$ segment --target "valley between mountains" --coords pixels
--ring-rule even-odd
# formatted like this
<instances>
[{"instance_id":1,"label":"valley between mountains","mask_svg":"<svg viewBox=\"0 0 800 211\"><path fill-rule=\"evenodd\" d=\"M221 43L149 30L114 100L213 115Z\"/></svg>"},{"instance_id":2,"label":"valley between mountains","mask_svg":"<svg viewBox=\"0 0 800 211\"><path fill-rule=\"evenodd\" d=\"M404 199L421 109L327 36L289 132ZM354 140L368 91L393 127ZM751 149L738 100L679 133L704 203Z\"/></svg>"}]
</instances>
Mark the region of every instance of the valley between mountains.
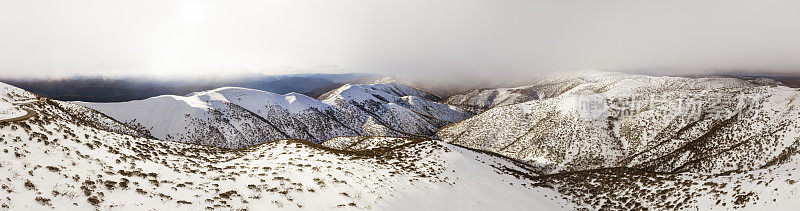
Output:
<instances>
[{"instance_id":1,"label":"valley between mountains","mask_svg":"<svg viewBox=\"0 0 800 211\"><path fill-rule=\"evenodd\" d=\"M578 74L548 76L527 82L524 86L479 88L444 97L431 94L453 92L447 84L407 85L415 83L386 79L364 83L345 84L315 98L295 93L279 94L247 88L225 87L178 96L166 95L139 100L113 103L70 102L48 99L9 85L0 84L0 182L0 210L96 209L103 210L252 210L275 209L326 210L330 209L425 210L492 210L745 209L788 209L800 207L800 178L798 150L800 143L800 91L769 79L655 77L611 72L586 72Z\"/></svg>"}]
</instances>

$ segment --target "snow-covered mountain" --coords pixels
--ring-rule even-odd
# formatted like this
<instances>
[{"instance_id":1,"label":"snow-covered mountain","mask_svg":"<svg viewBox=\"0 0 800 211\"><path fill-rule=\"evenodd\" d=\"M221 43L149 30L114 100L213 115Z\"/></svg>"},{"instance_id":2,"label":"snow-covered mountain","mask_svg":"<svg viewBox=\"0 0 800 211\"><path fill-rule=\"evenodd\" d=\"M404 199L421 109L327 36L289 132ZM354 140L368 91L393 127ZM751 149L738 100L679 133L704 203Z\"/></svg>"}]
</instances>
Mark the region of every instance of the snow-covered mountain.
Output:
<instances>
[{"instance_id":1,"label":"snow-covered mountain","mask_svg":"<svg viewBox=\"0 0 800 211\"><path fill-rule=\"evenodd\" d=\"M439 137L450 143L500 154L532 164L542 176L534 177L540 187L554 188L581 206L597 209L731 209L735 208L792 210L798 205L798 148L800 144L800 112L798 98L800 91L768 80L744 80L728 78L700 78L654 77L616 73L590 72L553 80L554 87L535 85L505 90L533 90L540 93L514 95L502 90L475 92L453 97L447 102L462 102L487 111L446 127L438 132Z\"/></svg>"},{"instance_id":2,"label":"snow-covered mountain","mask_svg":"<svg viewBox=\"0 0 800 211\"><path fill-rule=\"evenodd\" d=\"M466 149L443 142L421 138L359 137L340 137L318 144L302 140L281 140L234 150L214 147L158 140L138 135L123 125L97 112L74 104L41 98L18 89L10 91L6 89L0 98L4 102L28 102L14 106L37 114L28 118L0 123L0 198L0 210L78 209L129 210L271 209L300 209L321 210L338 208L394 210L415 209L491 209L516 210L538 207L548 209L570 209L575 206L550 188L534 187L533 181L515 174L531 174L529 166L509 159ZM225 92L218 89L210 93Z\"/></svg>"},{"instance_id":3,"label":"snow-covered mountain","mask_svg":"<svg viewBox=\"0 0 800 211\"><path fill-rule=\"evenodd\" d=\"M230 148L239 148L274 140L293 138L320 142L334 137L362 135L408 137L428 137L434 135L438 128L472 115L460 108L431 101L426 99L432 95L394 82L378 84L369 84L345 85L324 95L318 100L296 93L282 95L251 89L228 87L195 93L185 96L166 95L135 101L116 103L76 103L101 112L157 139Z\"/></svg>"},{"instance_id":4,"label":"snow-covered mountain","mask_svg":"<svg viewBox=\"0 0 800 211\"><path fill-rule=\"evenodd\" d=\"M569 90L582 83L580 79L572 77L562 77L554 76L532 81L530 85L512 88L501 88L475 89L462 93L450 96L444 102L448 104L458 106L468 110L474 113L481 113L494 107L515 104L534 100L550 98L561 94Z\"/></svg>"},{"instance_id":5,"label":"snow-covered mountain","mask_svg":"<svg viewBox=\"0 0 800 211\"><path fill-rule=\"evenodd\" d=\"M592 76L593 80L552 98L498 107L444 129L440 134L448 133L465 123L475 124L486 115L511 124L524 125L519 119L535 121L535 109L543 108L542 112L569 112L583 120L571 120L558 126L562 135L569 137L573 127L587 129L587 137L592 137L610 121L620 128L630 127L611 116L624 117L653 110L666 118L679 119L681 115L665 106L656 106L651 109L625 109L633 106L610 106L597 112L575 112L573 104L557 104L558 110L547 110L546 105L571 99L580 94L596 97L602 82L622 77L633 81L615 81L617 87L599 93L611 94L625 86L641 94L653 89L686 102L698 101L709 102L717 96L744 101L741 108L717 111L701 110L706 114L669 142L658 145L684 144L687 159L697 160L693 153L714 151L721 146L725 149L671 171L632 163L648 163L637 161L620 162L620 167L605 167L602 162L584 162L565 161L561 164L533 165L548 162L540 158L523 162L500 155L515 155L448 139L456 144L423 138L353 136L333 138L316 143L299 139L279 140L237 149L229 149L159 140L155 139L92 109L70 103L43 98L3 84L0 101L9 103L14 110L30 111L33 115L18 116L0 123L0 200L0 210L75 209L125 210L272 209L363 209L396 210L420 209L493 210L656 209L791 209L800 205L800 179L795 132L750 133L758 128L776 128L768 131L794 131L792 124L795 90L727 79L681 79L608 74ZM529 148L541 148L555 155L568 155L571 160L612 159L625 147L605 147L599 144L603 140L586 139L568 143L547 142L555 147L532 144ZM348 90L358 86L367 89L369 85L355 85L336 90L323 101L297 100L278 105L290 112L293 103L334 106L327 100L363 102ZM247 100L225 92L227 88L193 95L236 100L240 105ZM662 137L666 135L629 135L645 125L620 134L631 149L633 137ZM518 127L494 122L495 133L513 133ZM471 131L488 132L478 127L459 132L462 137L478 137ZM499 111L517 111L518 119L504 118ZM717 119L729 119L736 113L751 124L739 123L739 118L715 123ZM672 84L681 80L684 88L658 88L664 84ZM745 110L762 112L761 117L750 117ZM559 149L557 144L577 144L578 147ZM591 121L598 129L579 124ZM638 83L645 79L667 83ZM730 137L739 137L740 142L731 144ZM209 100L202 105L209 106L220 100ZM723 105L732 104L734 100L720 100ZM663 128L658 134L674 134ZM753 104L743 98L760 100ZM611 133L609 144L617 141ZM664 121L648 121L656 126ZM730 166L742 167L737 170L728 170ZM555 137L545 132L542 137Z\"/></svg>"},{"instance_id":6,"label":"snow-covered mountain","mask_svg":"<svg viewBox=\"0 0 800 211\"><path fill-rule=\"evenodd\" d=\"M566 86L556 82L555 94L546 99L507 105L500 105L473 117L444 128L437 134L445 141L469 147L490 151L543 166L543 172L559 172L614 167L631 167L657 172L683 172L720 173L730 171L755 169L766 165L800 143L799 101L795 101L800 92L793 88L766 85L732 78L698 78L656 77L611 73L592 73L578 76L566 81L584 81L580 84Z\"/></svg>"},{"instance_id":7,"label":"snow-covered mountain","mask_svg":"<svg viewBox=\"0 0 800 211\"><path fill-rule=\"evenodd\" d=\"M622 73L618 73L591 71L570 73L569 75L563 74L550 75L531 80L525 85L517 87L507 88L496 88L474 89L450 96L442 102L452 105L458 106L468 110L474 113L481 113L489 109L496 107L515 104L534 100L545 99L555 97L573 89L580 85L587 83L592 83L593 80L598 80L606 74L617 75L617 77L638 77L632 75L622 76ZM694 82L686 82L694 79L675 77L670 78L676 83L670 85L677 89L695 89L699 87L691 87ZM783 85L777 81L765 78L758 78L745 82L752 85ZM707 81L711 83L718 82L724 84L728 82L736 83L736 79L730 78L701 78L695 80L702 81Z\"/></svg>"}]
</instances>

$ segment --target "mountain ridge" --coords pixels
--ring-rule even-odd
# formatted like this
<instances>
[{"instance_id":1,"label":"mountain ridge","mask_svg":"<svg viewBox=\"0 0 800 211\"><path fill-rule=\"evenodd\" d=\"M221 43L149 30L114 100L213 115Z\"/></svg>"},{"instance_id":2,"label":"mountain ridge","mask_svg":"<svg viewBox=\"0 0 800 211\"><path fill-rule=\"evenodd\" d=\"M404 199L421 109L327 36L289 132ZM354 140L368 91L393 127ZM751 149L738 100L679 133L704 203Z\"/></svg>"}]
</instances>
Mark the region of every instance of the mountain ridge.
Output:
<instances>
[{"instance_id":1,"label":"mountain ridge","mask_svg":"<svg viewBox=\"0 0 800 211\"><path fill-rule=\"evenodd\" d=\"M440 104L426 99L431 94L393 82L383 84L348 84L327 93L319 100L298 93L278 94L252 89L233 87L225 87L178 96L164 95L143 100L115 103L98 103L76 102L76 103L102 112L130 126L159 139L235 148L275 140L290 138L299 138L318 142L337 136L367 135L370 130L377 135L389 135L405 137L421 137L432 136L439 127L469 117L469 113L457 107ZM383 127L369 126L369 130L364 130L365 125L373 125L373 123Z\"/></svg>"},{"instance_id":2,"label":"mountain ridge","mask_svg":"<svg viewBox=\"0 0 800 211\"><path fill-rule=\"evenodd\" d=\"M754 147L749 145L736 144L740 138L748 139L744 132L728 131L734 129L756 132L768 127L774 127L781 133L773 132L769 134L793 134L799 124L785 114L797 115L797 111L791 111L795 106L787 105L785 112L771 109L782 108L781 103L792 102L798 92L794 89L751 84L747 81L735 79L691 79L668 77L651 77L612 73L603 73L589 76L596 81L588 81L563 92L557 96L541 100L534 100L521 103L497 106L463 121L442 128L438 134L443 140L475 148L484 149L531 162L542 162L556 170L579 170L605 167L634 166L659 172L670 171L709 171L711 164L688 163L680 156L697 156L701 162L705 154L727 152L724 147ZM770 155L791 144L791 138L781 138L783 144L776 144L770 137L749 137L763 141L768 141L773 148L765 149ZM748 170L756 167L756 163L763 163L772 158L765 157L751 160L752 164L744 164ZM693 148L701 146L711 151L698 151ZM586 103L597 103L597 108L587 107ZM586 146L572 148L573 144ZM743 134L730 136L724 134ZM724 129L727 133L717 132ZM679 166L670 166L674 162Z\"/></svg>"}]
</instances>

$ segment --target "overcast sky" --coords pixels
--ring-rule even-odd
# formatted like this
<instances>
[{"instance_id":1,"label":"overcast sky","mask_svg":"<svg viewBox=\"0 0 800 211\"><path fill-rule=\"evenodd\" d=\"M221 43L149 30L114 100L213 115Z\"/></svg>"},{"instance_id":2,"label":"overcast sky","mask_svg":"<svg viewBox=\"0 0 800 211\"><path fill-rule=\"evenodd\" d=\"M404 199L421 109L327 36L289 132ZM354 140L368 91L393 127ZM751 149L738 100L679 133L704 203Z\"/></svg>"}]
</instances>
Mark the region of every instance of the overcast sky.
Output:
<instances>
[{"instance_id":1,"label":"overcast sky","mask_svg":"<svg viewBox=\"0 0 800 211\"><path fill-rule=\"evenodd\" d=\"M127 75L227 74L241 72L281 73L311 71L397 72L402 71L453 73L532 74L543 71L579 70L583 69L705 71L741 70L800 72L800 4L795 1L737 1L670 1L484 0L316 0L264 1L142 0L121 1L105 0L0 0L0 73L5 76L41 77L81 74Z\"/></svg>"}]
</instances>

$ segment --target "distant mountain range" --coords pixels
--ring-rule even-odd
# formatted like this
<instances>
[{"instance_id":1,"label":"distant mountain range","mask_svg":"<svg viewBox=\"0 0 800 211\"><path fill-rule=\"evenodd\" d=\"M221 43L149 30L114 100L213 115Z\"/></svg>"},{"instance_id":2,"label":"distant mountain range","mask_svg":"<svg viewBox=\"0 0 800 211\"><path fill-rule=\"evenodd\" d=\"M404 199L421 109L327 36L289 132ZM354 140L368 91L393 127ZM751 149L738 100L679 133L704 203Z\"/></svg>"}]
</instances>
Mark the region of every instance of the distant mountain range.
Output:
<instances>
[{"instance_id":1,"label":"distant mountain range","mask_svg":"<svg viewBox=\"0 0 800 211\"><path fill-rule=\"evenodd\" d=\"M281 75L266 75L254 74L221 78L172 79L132 78L110 78L80 77L48 80L44 79L30 79L26 80L14 79L0 79L0 81L29 91L41 96L59 100L70 101L99 102L121 102L144 99L161 95L177 95L181 96L191 93L222 87L241 87L283 94L292 92L305 93L311 96L317 96L340 86L349 81L379 77L372 74L350 73L348 74L303 74Z\"/></svg>"}]
</instances>

